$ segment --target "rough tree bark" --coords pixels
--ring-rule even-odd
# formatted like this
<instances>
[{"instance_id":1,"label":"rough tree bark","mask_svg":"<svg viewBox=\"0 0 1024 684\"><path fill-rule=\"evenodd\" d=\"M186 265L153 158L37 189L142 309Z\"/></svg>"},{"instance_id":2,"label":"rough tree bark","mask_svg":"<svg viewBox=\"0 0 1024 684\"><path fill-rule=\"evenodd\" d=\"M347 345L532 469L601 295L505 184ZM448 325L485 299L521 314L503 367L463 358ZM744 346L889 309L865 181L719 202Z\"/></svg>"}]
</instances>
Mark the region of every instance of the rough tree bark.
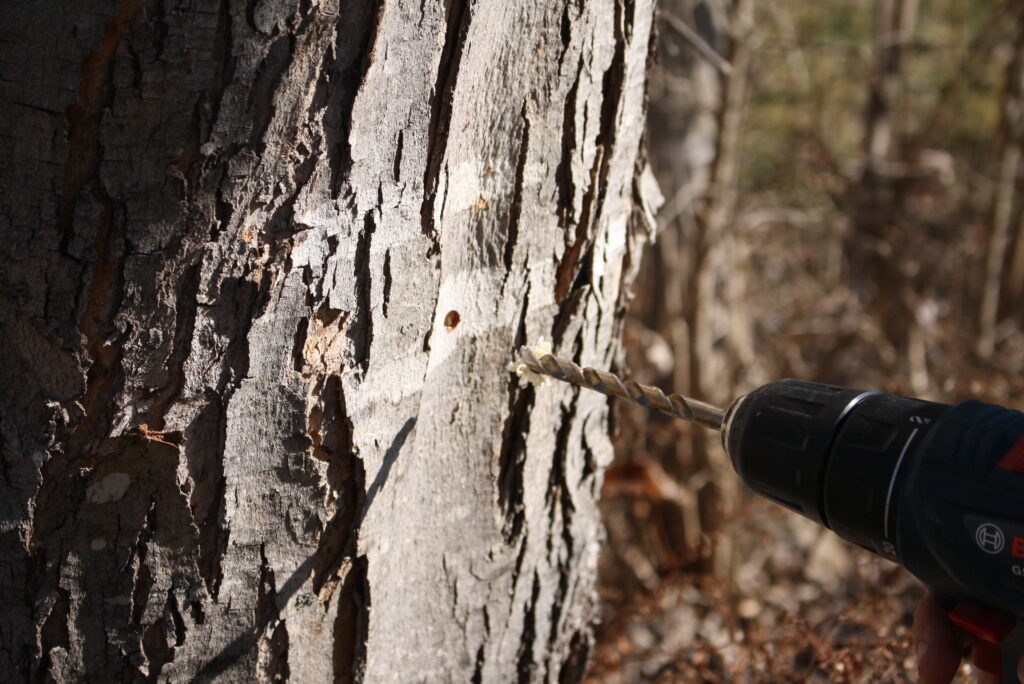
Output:
<instances>
[{"instance_id":1,"label":"rough tree bark","mask_svg":"<svg viewBox=\"0 0 1024 684\"><path fill-rule=\"evenodd\" d=\"M564 387L524 388L504 370L517 345L547 336L560 353L597 366L614 366L628 288L650 226L652 193L642 154L646 77L652 42L653 0L434 3L354 0L65 0L6 4L0 38L0 359L2 478L0 482L0 680L235 680L263 679L400 681L577 679L586 660L595 605L593 586L601 528L595 500L610 453L605 399Z\"/></svg>"}]
</instances>

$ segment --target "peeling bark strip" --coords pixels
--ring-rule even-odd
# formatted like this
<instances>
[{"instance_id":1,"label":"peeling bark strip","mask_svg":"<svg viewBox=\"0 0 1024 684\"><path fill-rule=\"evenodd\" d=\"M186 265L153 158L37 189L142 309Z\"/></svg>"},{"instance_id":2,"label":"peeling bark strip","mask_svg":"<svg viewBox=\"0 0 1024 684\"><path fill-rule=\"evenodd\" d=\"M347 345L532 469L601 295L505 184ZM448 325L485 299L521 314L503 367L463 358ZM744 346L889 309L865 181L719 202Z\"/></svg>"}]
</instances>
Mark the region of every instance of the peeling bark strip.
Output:
<instances>
[{"instance_id":1,"label":"peeling bark strip","mask_svg":"<svg viewBox=\"0 0 1024 684\"><path fill-rule=\"evenodd\" d=\"M604 399L560 386L537 391L511 384L504 365L524 340L554 338L557 353L597 367L614 363L624 304L647 228L633 224L645 199L637 195L653 0L422 3L417 0L194 0L58 0L9 4L0 33L0 349L0 587L0 680L115 681L541 681L579 679L589 650L600 523L595 501L610 454Z\"/></svg>"}]
</instances>

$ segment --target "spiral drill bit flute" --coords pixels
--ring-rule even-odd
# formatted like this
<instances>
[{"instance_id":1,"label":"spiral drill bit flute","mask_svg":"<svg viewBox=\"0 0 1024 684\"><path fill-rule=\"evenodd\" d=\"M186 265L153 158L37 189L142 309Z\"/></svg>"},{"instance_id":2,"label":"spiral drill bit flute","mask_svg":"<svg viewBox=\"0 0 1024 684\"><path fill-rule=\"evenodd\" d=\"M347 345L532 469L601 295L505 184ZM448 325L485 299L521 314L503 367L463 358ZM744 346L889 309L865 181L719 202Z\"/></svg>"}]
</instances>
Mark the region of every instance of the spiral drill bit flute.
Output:
<instances>
[{"instance_id":1,"label":"spiral drill bit flute","mask_svg":"<svg viewBox=\"0 0 1024 684\"><path fill-rule=\"evenodd\" d=\"M722 409L701 401L674 393L667 395L658 388L641 384L631 380L623 380L612 373L578 365L547 353L542 347L532 348L524 346L520 350L521 366L533 373L554 378L578 386L630 401L642 407L657 410L676 418L698 423L716 430L721 430L725 413Z\"/></svg>"}]
</instances>

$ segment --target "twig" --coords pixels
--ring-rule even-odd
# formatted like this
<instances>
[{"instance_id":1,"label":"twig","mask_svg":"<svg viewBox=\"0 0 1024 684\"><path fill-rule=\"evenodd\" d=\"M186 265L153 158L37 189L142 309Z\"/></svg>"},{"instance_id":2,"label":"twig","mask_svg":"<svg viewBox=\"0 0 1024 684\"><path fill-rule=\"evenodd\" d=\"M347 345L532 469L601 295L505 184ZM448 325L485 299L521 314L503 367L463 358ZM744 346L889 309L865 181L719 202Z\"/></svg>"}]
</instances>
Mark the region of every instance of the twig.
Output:
<instances>
[{"instance_id":1,"label":"twig","mask_svg":"<svg viewBox=\"0 0 1024 684\"><path fill-rule=\"evenodd\" d=\"M664 12L661 16L667 25L674 30L700 54L706 59L722 74L726 76L731 76L733 72L733 66L725 59L692 28L681 19L670 13Z\"/></svg>"}]
</instances>

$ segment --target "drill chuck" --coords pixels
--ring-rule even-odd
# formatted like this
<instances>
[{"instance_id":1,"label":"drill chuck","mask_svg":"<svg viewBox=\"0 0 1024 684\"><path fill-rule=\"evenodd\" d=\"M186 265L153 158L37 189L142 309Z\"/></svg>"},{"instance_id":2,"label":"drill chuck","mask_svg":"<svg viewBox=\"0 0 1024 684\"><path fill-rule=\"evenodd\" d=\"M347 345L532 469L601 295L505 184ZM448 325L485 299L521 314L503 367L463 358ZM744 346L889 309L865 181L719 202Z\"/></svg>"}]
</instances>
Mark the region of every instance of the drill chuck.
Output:
<instances>
[{"instance_id":1,"label":"drill chuck","mask_svg":"<svg viewBox=\"0 0 1024 684\"><path fill-rule=\"evenodd\" d=\"M722 440L737 472L752 489L833 530L848 540L892 560L899 560L895 518L900 499L896 484L911 448L920 440L931 422L949 410L948 406L904 397L794 380L783 380L763 386L735 402L729 409Z\"/></svg>"}]
</instances>

